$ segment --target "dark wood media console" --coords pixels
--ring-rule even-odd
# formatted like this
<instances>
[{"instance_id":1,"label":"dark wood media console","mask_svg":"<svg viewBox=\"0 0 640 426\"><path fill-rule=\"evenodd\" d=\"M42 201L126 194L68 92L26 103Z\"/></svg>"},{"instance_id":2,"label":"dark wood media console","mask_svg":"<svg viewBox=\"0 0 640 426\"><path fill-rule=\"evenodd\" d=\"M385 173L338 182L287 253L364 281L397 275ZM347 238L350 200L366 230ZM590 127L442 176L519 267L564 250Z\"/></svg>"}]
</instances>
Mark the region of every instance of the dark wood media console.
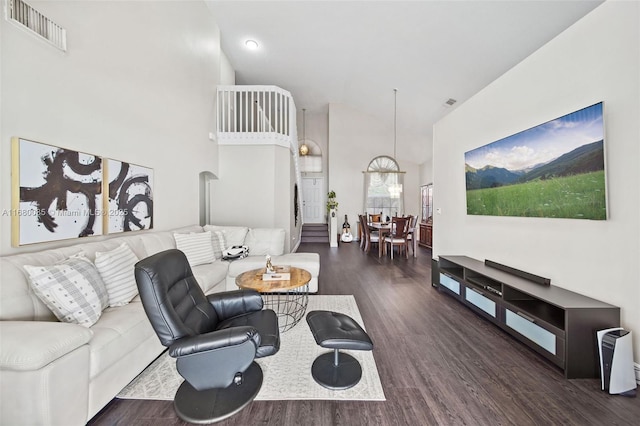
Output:
<instances>
[{"instance_id":1,"label":"dark wood media console","mask_svg":"<svg viewBox=\"0 0 640 426\"><path fill-rule=\"evenodd\" d=\"M448 256L439 256L438 267L438 289L454 297L478 314L490 321L558 366L564 371L566 379L599 377L599 368L596 331L620 326L620 308L553 285L544 286L515 275L487 266L483 262L464 256Z\"/></svg>"}]
</instances>

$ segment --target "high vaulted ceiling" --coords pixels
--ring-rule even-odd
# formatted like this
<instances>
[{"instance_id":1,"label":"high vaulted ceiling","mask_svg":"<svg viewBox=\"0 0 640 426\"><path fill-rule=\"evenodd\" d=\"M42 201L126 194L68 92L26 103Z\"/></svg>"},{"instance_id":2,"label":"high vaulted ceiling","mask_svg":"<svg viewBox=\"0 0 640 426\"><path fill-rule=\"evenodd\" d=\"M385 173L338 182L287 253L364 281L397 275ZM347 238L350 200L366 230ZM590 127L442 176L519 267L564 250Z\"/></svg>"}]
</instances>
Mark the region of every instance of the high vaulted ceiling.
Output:
<instances>
[{"instance_id":1,"label":"high vaulted ceiling","mask_svg":"<svg viewBox=\"0 0 640 426\"><path fill-rule=\"evenodd\" d=\"M327 111L329 103L341 103L393 125L394 104L393 89L397 88L398 158L420 163L430 158L432 125L439 119L573 24L602 2L585 0L419 1L228 1L207 0L221 31L222 46L236 72L236 84L266 84L279 86L291 92L298 109L306 108L309 114ZM247 39L256 40L261 47L251 52L244 44ZM459 102L449 110L444 105L450 97Z\"/></svg>"}]
</instances>

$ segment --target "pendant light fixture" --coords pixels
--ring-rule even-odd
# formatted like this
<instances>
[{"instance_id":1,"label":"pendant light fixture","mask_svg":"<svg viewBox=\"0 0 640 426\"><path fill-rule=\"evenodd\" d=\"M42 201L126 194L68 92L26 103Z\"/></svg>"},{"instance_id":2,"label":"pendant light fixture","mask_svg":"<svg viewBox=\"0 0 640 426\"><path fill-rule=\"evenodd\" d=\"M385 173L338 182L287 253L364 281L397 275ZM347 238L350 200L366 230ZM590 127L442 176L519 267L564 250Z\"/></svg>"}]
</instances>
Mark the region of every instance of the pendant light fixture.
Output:
<instances>
[{"instance_id":1,"label":"pendant light fixture","mask_svg":"<svg viewBox=\"0 0 640 426\"><path fill-rule=\"evenodd\" d=\"M394 87L394 145L393 160L397 163L396 157L397 141L397 93L398 89ZM388 186L388 190L392 198L399 198L402 191L402 185L396 182L397 183L392 184Z\"/></svg>"},{"instance_id":2,"label":"pendant light fixture","mask_svg":"<svg viewBox=\"0 0 640 426\"><path fill-rule=\"evenodd\" d=\"M397 161L396 158L397 137L397 93L398 89L394 87L394 140L394 152L393 159Z\"/></svg>"},{"instance_id":3,"label":"pendant light fixture","mask_svg":"<svg viewBox=\"0 0 640 426\"><path fill-rule=\"evenodd\" d=\"M299 152L301 156L305 156L309 154L309 148L306 144L306 109L303 108L303 139L302 143L299 148Z\"/></svg>"}]
</instances>

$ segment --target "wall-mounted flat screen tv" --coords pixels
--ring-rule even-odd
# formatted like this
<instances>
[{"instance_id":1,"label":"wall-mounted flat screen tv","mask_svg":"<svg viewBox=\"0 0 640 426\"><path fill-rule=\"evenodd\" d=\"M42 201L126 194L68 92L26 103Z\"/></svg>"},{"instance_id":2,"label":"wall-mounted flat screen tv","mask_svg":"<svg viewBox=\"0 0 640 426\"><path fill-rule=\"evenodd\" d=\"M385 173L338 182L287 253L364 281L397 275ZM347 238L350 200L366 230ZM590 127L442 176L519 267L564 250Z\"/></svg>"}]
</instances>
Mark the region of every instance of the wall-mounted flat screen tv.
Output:
<instances>
[{"instance_id":1,"label":"wall-mounted flat screen tv","mask_svg":"<svg viewBox=\"0 0 640 426\"><path fill-rule=\"evenodd\" d=\"M600 102L465 153L467 215L511 216L603 220L607 218L604 143L603 103Z\"/></svg>"}]
</instances>

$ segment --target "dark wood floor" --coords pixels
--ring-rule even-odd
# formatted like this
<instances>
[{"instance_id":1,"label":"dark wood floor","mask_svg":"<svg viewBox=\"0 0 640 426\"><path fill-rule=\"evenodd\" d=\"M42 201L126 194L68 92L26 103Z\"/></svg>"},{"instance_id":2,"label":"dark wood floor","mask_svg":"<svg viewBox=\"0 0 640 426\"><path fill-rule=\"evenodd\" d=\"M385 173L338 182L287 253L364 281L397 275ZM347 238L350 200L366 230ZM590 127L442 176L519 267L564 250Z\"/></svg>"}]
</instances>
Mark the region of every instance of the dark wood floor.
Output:
<instances>
[{"instance_id":1,"label":"dark wood floor","mask_svg":"<svg viewBox=\"0 0 640 426\"><path fill-rule=\"evenodd\" d=\"M355 242L331 249L325 244L302 244L299 251L317 252L321 255L320 294L353 294L375 347L373 352L387 400L383 402L329 401L254 401L244 410L220 425L554 425L640 425L640 399L609 395L601 391L598 379L566 380L561 371L512 338L459 303L431 287L430 251L419 248L418 258L378 259L377 253L364 254ZM182 425L172 409L172 402L125 400L115 399L91 421L90 425Z\"/></svg>"}]
</instances>

